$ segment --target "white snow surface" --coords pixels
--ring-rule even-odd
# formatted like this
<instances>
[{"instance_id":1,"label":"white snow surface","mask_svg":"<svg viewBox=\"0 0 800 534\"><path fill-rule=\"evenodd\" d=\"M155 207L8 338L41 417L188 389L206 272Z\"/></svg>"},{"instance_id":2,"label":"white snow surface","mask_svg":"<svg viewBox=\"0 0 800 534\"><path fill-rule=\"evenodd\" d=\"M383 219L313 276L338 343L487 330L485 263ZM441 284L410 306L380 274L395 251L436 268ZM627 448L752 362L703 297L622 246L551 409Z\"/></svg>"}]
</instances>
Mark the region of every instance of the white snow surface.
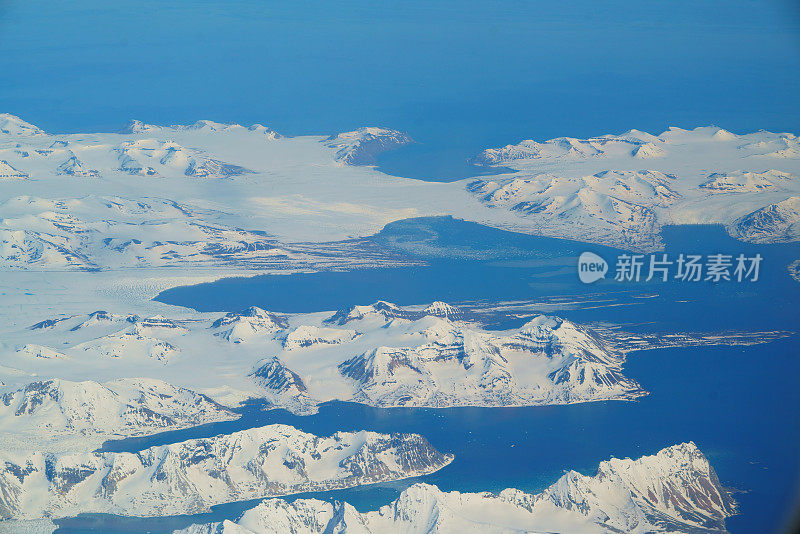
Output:
<instances>
[{"instance_id":1,"label":"white snow surface","mask_svg":"<svg viewBox=\"0 0 800 534\"><path fill-rule=\"evenodd\" d=\"M660 226L668 222L724 222L736 236L759 242L795 240L798 236L797 139L793 134L761 132L739 136L716 128L672 129L657 136L638 131L583 140L564 138L543 143L527 142L483 153L481 162L512 167L514 172L480 180L434 183L388 176L353 159L411 141L406 134L384 128L365 128L332 136L283 137L264 127L202 121L186 126L154 126L135 121L119 133L49 134L9 114L0 115L0 159L26 179L0 179L0 254L2 393L52 379L102 383L151 375L232 406L251 396L266 396L278 405L297 401L263 387L271 381L254 373L277 357L272 370L304 386L305 408L328 399L356 400L374 405L504 405L561 403L637 396L642 391L620 373L621 356L577 335L581 329L564 324L553 330L556 358L547 357L548 343L531 343L526 332L491 333L461 321L456 310L435 302L424 315L388 305L352 307L332 318L311 314L287 318L252 310L227 317L191 312L148 301L164 288L233 276L387 264L344 239L372 234L391 221L413 216L448 214L502 228L642 248L658 248ZM177 327L147 325L147 317L168 316ZM62 320L50 328L28 329L36 322Z\"/></svg>"},{"instance_id":2,"label":"white snow surface","mask_svg":"<svg viewBox=\"0 0 800 534\"><path fill-rule=\"evenodd\" d=\"M19 389L0 396L0 447L3 451L26 449L43 449L49 451L88 450L98 447L103 441L149 434L219 421L235 419L238 415L207 397L186 389L169 385L160 380L148 378L125 378L103 383L88 381L75 382L59 379L32 382Z\"/></svg>"},{"instance_id":3,"label":"white snow surface","mask_svg":"<svg viewBox=\"0 0 800 534\"><path fill-rule=\"evenodd\" d=\"M499 148L485 150L474 161L480 164L510 168L517 172L509 175L470 181L466 187L485 205L516 214L528 220L528 232L555 237L563 237L645 251L661 249L660 227L667 224L725 224L735 237L752 240L748 231L734 228L747 223L747 216L797 194L800 190L800 143L794 134L761 131L740 136L716 127L700 127L690 131L673 127L657 136L633 129L620 135L606 135L585 139L563 137L542 142L529 140ZM758 233L759 242L774 242L798 239L794 234L787 236L780 224Z\"/></svg>"},{"instance_id":4,"label":"white snow surface","mask_svg":"<svg viewBox=\"0 0 800 534\"><path fill-rule=\"evenodd\" d=\"M130 457L89 452L107 439L150 434L234 417L228 409L253 396L298 413L311 413L321 401L346 400L377 406L497 406L556 404L639 397L643 389L622 374L624 355L593 336L590 330L553 317L538 317L522 328L501 332L487 331L444 302L403 308L386 302L321 313L281 315L253 308L228 315L196 312L151 301L163 289L235 276L387 265L397 260L359 247L357 238L374 234L389 222L416 216L449 215L499 228L647 250L658 249L663 224L723 223L734 236L754 242L796 241L800 236L800 142L794 134L763 132L739 135L713 127L649 134L637 131L582 140L565 138L539 143L530 141L482 153L480 163L506 167L496 176L440 184L389 176L370 166L378 153L412 141L408 135L384 128L365 128L332 136L283 137L266 127L199 121L193 125L157 126L135 121L118 133L50 134L8 113L0 116L0 448L14 467L4 471L3 503L10 516L40 517L44 510L61 515L92 510L156 514L170 506L163 486L131 485L155 493L104 493L97 478L116 461L129 465ZM178 498L172 512L202 509L213 501L202 484ZM43 475L55 461L66 468L57 489ZM29 464L39 474L22 477ZM222 494L225 500L253 494Z\"/></svg>"},{"instance_id":5,"label":"white snow surface","mask_svg":"<svg viewBox=\"0 0 800 534\"><path fill-rule=\"evenodd\" d=\"M310 491L322 491L396 480L435 472L451 462L453 457L435 450L423 437L413 434L381 434L364 431L352 433L338 432L328 437L318 437L285 425L271 425L217 436L152 447L135 453L54 453L0 451L3 468L0 472L0 519L33 519L68 516L83 512L99 512L143 516L186 514L207 511L214 504Z\"/></svg>"},{"instance_id":6,"label":"white snow surface","mask_svg":"<svg viewBox=\"0 0 800 534\"><path fill-rule=\"evenodd\" d=\"M404 406L522 406L633 399L645 394L641 387L622 373L625 354L594 335L592 331L556 317L538 316L519 328L493 332L465 319L463 311L445 303L405 307L383 302L331 312L277 315L255 307L234 314L202 313L183 310L174 315L139 315L136 309L97 310L87 313L73 313L69 310L36 317L5 332L0 345L0 356L9 372L0 371L7 391L38 389L51 378L82 383L102 391L106 383L153 375L164 381L158 388L185 388L187 394L209 396L208 401L231 407L248 398L265 398L271 405L306 414L319 404L333 400L352 401L379 407ZM0 412L0 423L12 437L20 421L11 408ZM87 408L100 411L105 400Z\"/></svg>"},{"instance_id":7,"label":"white snow surface","mask_svg":"<svg viewBox=\"0 0 800 534\"><path fill-rule=\"evenodd\" d=\"M732 225L741 218L799 193L800 151L795 134L759 132L739 136L712 126L686 131L675 127L657 136L638 131L587 139L561 138L541 143L530 141L484 152L477 161L511 168L513 172L482 179L435 183L389 176L367 165L378 152L412 141L406 134L385 128L365 128L332 136L282 137L259 125L248 127L204 121L187 126L155 126L134 122L120 133L50 135L6 113L0 119L0 267L37 270L139 268L166 266L199 266L221 268L324 267L330 255L320 256L298 243L321 243L374 234L389 222L416 216L450 215L505 229L647 250L661 247L660 230L664 224L709 223Z\"/></svg>"},{"instance_id":8,"label":"white snow surface","mask_svg":"<svg viewBox=\"0 0 800 534\"><path fill-rule=\"evenodd\" d=\"M285 532L309 534L331 532L354 534L374 534L388 532L415 534L434 532L443 534L482 533L563 532L581 534L680 532L725 532L725 519L736 512L735 503L722 487L707 460L692 442L665 448L656 454L636 459L613 459L601 463L595 476L586 476L571 470L541 493L531 494L508 488L498 494L445 492L429 484L416 484L403 491L397 500L377 510L360 513L349 503L302 499L289 503L280 499L270 499L247 511L237 520L193 526L177 532L181 534L275 534Z\"/></svg>"}]
</instances>

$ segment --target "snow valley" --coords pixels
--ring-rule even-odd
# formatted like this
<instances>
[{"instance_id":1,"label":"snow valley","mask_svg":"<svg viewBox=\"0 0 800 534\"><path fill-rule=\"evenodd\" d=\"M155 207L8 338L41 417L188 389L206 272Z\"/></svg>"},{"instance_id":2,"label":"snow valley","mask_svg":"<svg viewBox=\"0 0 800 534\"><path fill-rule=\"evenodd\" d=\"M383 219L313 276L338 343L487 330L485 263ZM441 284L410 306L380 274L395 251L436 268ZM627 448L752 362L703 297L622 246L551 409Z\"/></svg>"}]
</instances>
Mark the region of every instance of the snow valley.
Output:
<instances>
[{"instance_id":1,"label":"snow valley","mask_svg":"<svg viewBox=\"0 0 800 534\"><path fill-rule=\"evenodd\" d=\"M0 115L0 184L3 190L0 227L0 262L9 268L82 270L177 265L234 269L251 268L324 267L343 255L364 262L366 254L352 243L329 250L320 243L371 235L393 220L426 215L449 215L515 231L580 240L638 250L655 250L661 246L660 229L665 224L717 223L726 225L733 236L756 242L797 241L800 150L795 134L760 132L738 135L713 127L685 130L673 128L657 136L634 130L588 139L560 138L541 143L529 141L483 152L474 160L482 165L510 167L514 172L485 179L432 183L384 175L368 166L380 152L413 142L407 135L386 128L365 128L329 137L317 136L286 138L259 124L249 127L201 121L189 126L160 127L134 121L122 133L51 135L17 117ZM319 244L313 248L298 243L311 241Z\"/></svg>"}]
</instances>

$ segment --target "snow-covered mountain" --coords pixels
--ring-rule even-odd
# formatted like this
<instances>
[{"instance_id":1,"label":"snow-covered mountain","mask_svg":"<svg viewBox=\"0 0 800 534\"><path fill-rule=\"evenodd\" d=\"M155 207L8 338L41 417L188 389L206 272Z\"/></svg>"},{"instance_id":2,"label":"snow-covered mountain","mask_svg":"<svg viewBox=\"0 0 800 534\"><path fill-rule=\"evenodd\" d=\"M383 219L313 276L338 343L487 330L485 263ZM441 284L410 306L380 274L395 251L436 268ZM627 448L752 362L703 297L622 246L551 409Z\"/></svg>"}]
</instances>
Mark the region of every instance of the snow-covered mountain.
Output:
<instances>
[{"instance_id":1,"label":"snow-covered mountain","mask_svg":"<svg viewBox=\"0 0 800 534\"><path fill-rule=\"evenodd\" d=\"M323 324L336 326L321 330L309 325L299 327L296 331L313 332L313 341L304 341L310 351L316 345L313 359L295 352L297 343L285 344L282 354L262 361L254 373L271 403L292 410L298 404L305 411L312 399L321 402L335 398L381 407L402 406L510 406L571 403L613 399L632 399L645 394L639 385L622 374L623 354L590 332L562 319L538 316L519 329L497 333L485 330L476 324L447 318L465 316L464 312L439 301L425 307L405 308L380 300L372 305L346 308L323 320ZM321 331L338 343L317 343ZM352 327L358 328L359 336L355 336Z\"/></svg>"},{"instance_id":2,"label":"snow-covered mountain","mask_svg":"<svg viewBox=\"0 0 800 534\"><path fill-rule=\"evenodd\" d=\"M191 125L158 126L135 122L120 133L51 134L8 114L0 115L0 268L4 273L0 320L0 477L0 516L29 517L96 511L124 513L187 513L216 503L310 489L330 489L427 473L449 462L421 438L347 434L322 439L289 430L256 430L152 448L137 454L87 452L109 439L146 435L235 418L230 406L255 397L302 415L331 399L379 406L486 406L539 405L635 398L645 392L622 373L626 353L644 345L674 346L698 341L690 338L621 338L553 317L538 316L522 327L501 331L487 329L472 312L442 303L404 307L385 302L306 314L275 314L256 308L232 314L194 312L150 301L162 289L231 275L393 265L410 262L364 239L391 222L411 217L450 215L504 229L620 245L633 249L658 248L663 223L723 222L740 238L762 242L797 239L800 143L794 134L760 132L738 135L716 128L674 129L657 136L635 131L617 136L524 143L484 153L482 163L506 167L491 178L437 184L388 176L369 166L378 153L412 141L405 133L381 128L366 128L333 136L282 137L268 128L202 121ZM661 516L657 528L717 528L725 507L711 475L672 477L675 470L667 459L630 471L612 462L595 478L575 476L566 480L568 499L554 489L540 506L591 524L601 520L619 530L651 528L633 520ZM414 525L447 524L451 495L427 490L422 512L407 512Z\"/></svg>"},{"instance_id":3,"label":"snow-covered mountain","mask_svg":"<svg viewBox=\"0 0 800 534\"><path fill-rule=\"evenodd\" d=\"M228 268L318 268L354 262L374 264L382 259L377 251L348 250L353 244L288 247L268 232L280 218L280 227L295 228L295 208L275 209L275 202L283 206L286 196L301 193L293 179L286 179L285 172L294 177L318 166L319 160L347 175L369 172L342 167L335 153L343 151L342 161L356 163L403 141L403 133L371 128L339 136L334 152L322 137L287 140L262 125L244 126L203 121L187 126L154 126L135 121L120 133L50 135L16 117L5 114L0 120L0 183L6 184L0 199L0 268L78 270L160 267L170 265ZM359 204L312 205L312 210L326 213L325 217L348 214L358 222L362 216L381 221L371 223L375 232L395 214L415 215L413 208L352 210ZM287 184L289 189L280 193L269 183ZM25 182L27 186L11 187L12 182ZM57 219L69 219L69 224L61 224Z\"/></svg>"},{"instance_id":4,"label":"snow-covered mountain","mask_svg":"<svg viewBox=\"0 0 800 534\"><path fill-rule=\"evenodd\" d=\"M349 342L353 340L361 334L354 330L322 327L310 325L301 325L287 334L283 341L283 346L284 350L289 351L308 348L320 345L336 345Z\"/></svg>"},{"instance_id":5,"label":"snow-covered mountain","mask_svg":"<svg viewBox=\"0 0 800 534\"><path fill-rule=\"evenodd\" d=\"M518 328L499 331L485 328L479 320L489 312L480 307L460 308L442 302L404 307L380 300L370 305L350 306L335 312L279 315L254 307L238 313L219 314L183 313L180 318L102 310L84 314L49 317L5 334L0 355L8 369L0 374L10 391L26 387L37 375L56 376L67 380L105 382L139 376L155 376L210 397L220 404L232 406L247 399L264 399L268 406L284 408L298 414L314 413L320 403L336 400L361 403L376 407L413 406L438 407L465 406L497 407L568 404L608 400L631 400L646 394L642 386L623 373L627 352L646 348L724 344L756 344L787 336L786 332L705 335L688 333L632 334L614 329L582 326L561 318L537 315ZM155 428L142 428L142 434L155 432Z\"/></svg>"},{"instance_id":6,"label":"snow-covered mountain","mask_svg":"<svg viewBox=\"0 0 800 534\"><path fill-rule=\"evenodd\" d=\"M0 159L0 180L20 179L24 179L28 178L28 174L18 170L6 161Z\"/></svg>"},{"instance_id":7,"label":"snow-covered mountain","mask_svg":"<svg viewBox=\"0 0 800 534\"><path fill-rule=\"evenodd\" d=\"M409 135L385 128L364 128L335 135L283 138L261 125L250 127L205 121L186 126L154 126L135 121L120 133L49 135L17 118L4 114L0 131L0 181L4 190L0 208L0 268L87 270L173 266L236 269L292 268L304 269L391 261L372 249L359 248L350 238L372 235L389 222L416 216L449 215L506 229L647 250L660 248L660 231L663 224L712 223L731 225L745 215L800 194L800 151L794 134L762 132L738 135L711 126L687 131L675 127L657 136L636 130L586 139L565 137L543 142L529 141L483 152L478 161L513 171L488 179L433 183L387 176L369 167L378 153L411 142Z\"/></svg>"},{"instance_id":8,"label":"snow-covered mountain","mask_svg":"<svg viewBox=\"0 0 800 534\"><path fill-rule=\"evenodd\" d=\"M149 199L145 201L113 196L97 196L91 194L78 199L48 199L24 195L0 201L0 268L27 270L100 270L173 266L190 267L298 269L311 266L318 268L338 264L381 263L380 254L372 254L367 258L360 258L357 243L310 247L302 245L291 247L260 231L251 231L208 220L227 217L222 213L179 204L171 200Z\"/></svg>"},{"instance_id":9,"label":"snow-covered mountain","mask_svg":"<svg viewBox=\"0 0 800 534\"><path fill-rule=\"evenodd\" d=\"M548 174L516 178L503 184L490 180L477 180L469 184L468 189L481 196L481 200L488 205L511 210L536 219L542 232L555 235L566 225L591 237L594 242L622 242L617 244L629 247L655 247L659 243L650 241L657 238L659 231L655 208L668 206L679 200L681 196L674 189L677 180L676 176L656 171L643 170L639 171L603 171L589 176L570 178Z\"/></svg>"},{"instance_id":10,"label":"snow-covered mountain","mask_svg":"<svg viewBox=\"0 0 800 534\"><path fill-rule=\"evenodd\" d=\"M569 403L613 399L631 399L645 394L638 384L622 375L621 366L624 358L587 332L562 319L538 316L515 332L502 336L439 318L419 321L425 328L419 332L427 343L412 347L378 346L342 362L338 368L342 375L353 380L356 388L353 400L376 406L504 406Z\"/></svg>"},{"instance_id":11,"label":"snow-covered mountain","mask_svg":"<svg viewBox=\"0 0 800 534\"><path fill-rule=\"evenodd\" d=\"M475 160L479 164L510 168L518 172L490 180L475 180L466 184L466 189L476 195L484 205L516 213L528 220L535 233L555 237L566 237L638 250L654 250L661 247L660 234L662 224L699 223L727 224L734 237L750 240L749 234L737 230L738 218L785 199L788 194L800 192L800 152L796 148L798 142L795 134L760 132L740 136L713 126L691 130L672 128L657 136L635 130L618 135L606 135L588 139L560 138L539 142L530 140L500 148L484 150ZM765 233L757 238L764 242L793 240L777 229L774 233Z\"/></svg>"},{"instance_id":12,"label":"snow-covered mountain","mask_svg":"<svg viewBox=\"0 0 800 534\"><path fill-rule=\"evenodd\" d=\"M500 148L491 148L485 150L475 158L476 163L487 165L507 165L517 169L538 161L550 161L557 160L576 161L589 159L626 158L633 160L660 158L692 150L691 144L728 144L750 151L753 155L766 156L777 156L769 148L784 149L795 144L796 136L788 133L776 134L762 131L754 134L738 135L720 128L709 126L688 130L672 127L657 136L638 130L633 129L618 135L610 134L584 139L561 137L541 142L527 140Z\"/></svg>"},{"instance_id":13,"label":"snow-covered mountain","mask_svg":"<svg viewBox=\"0 0 800 534\"><path fill-rule=\"evenodd\" d=\"M82 320L70 328L71 332L99 326L107 326L116 324L133 323L139 319L134 315L125 315L111 314L104 310L97 310L90 313ZM56 327L60 323L66 320L72 319L72 316L67 318L62 318L48 319L35 324L30 327L31 330L50 328Z\"/></svg>"},{"instance_id":14,"label":"snow-covered mountain","mask_svg":"<svg viewBox=\"0 0 800 534\"><path fill-rule=\"evenodd\" d=\"M119 164L119 170L128 174L154 177L167 176L177 173L196 178L227 178L254 172L241 166L222 162L209 156L202 151L194 149L188 149L172 141L164 141L148 138L124 142L115 148L118 154Z\"/></svg>"},{"instance_id":15,"label":"snow-covered mountain","mask_svg":"<svg viewBox=\"0 0 800 534\"><path fill-rule=\"evenodd\" d=\"M526 162L532 160L576 160L614 156L622 156L632 158L645 159L667 155L664 146L668 142L661 136L656 136L637 130L631 130L620 135L606 135L585 139L579 139L568 137L561 137L541 142L527 140L500 148L486 149L475 158L475 163L487 165L507 165L511 162Z\"/></svg>"},{"instance_id":16,"label":"snow-covered mountain","mask_svg":"<svg viewBox=\"0 0 800 534\"><path fill-rule=\"evenodd\" d=\"M33 125L24 121L18 117L7 113L0 113L0 134L4 134L10 136L21 136L46 135L44 131Z\"/></svg>"},{"instance_id":17,"label":"snow-covered mountain","mask_svg":"<svg viewBox=\"0 0 800 534\"><path fill-rule=\"evenodd\" d=\"M70 357L52 348L31 343L28 343L18 348L16 352L32 358L55 359L66 359Z\"/></svg>"},{"instance_id":18,"label":"snow-covered mountain","mask_svg":"<svg viewBox=\"0 0 800 534\"><path fill-rule=\"evenodd\" d=\"M214 504L310 491L322 491L396 480L433 473L446 465L454 458L434 449L423 437L413 434L381 434L365 431L354 433L338 432L329 437L318 437L285 425L271 425L218 436L153 447L136 453L71 453L56 455L37 452L0 452L0 519L33 519L43 517L61 517L82 512L100 512L146 516L185 514L207 511Z\"/></svg>"},{"instance_id":19,"label":"snow-covered mountain","mask_svg":"<svg viewBox=\"0 0 800 534\"><path fill-rule=\"evenodd\" d=\"M87 178L95 178L99 177L99 171L95 169L88 169L83 161L82 161L73 153L69 150L69 156L56 168L56 173L60 175L66 175Z\"/></svg>"},{"instance_id":20,"label":"snow-covered mountain","mask_svg":"<svg viewBox=\"0 0 800 534\"><path fill-rule=\"evenodd\" d=\"M176 387L157 379L131 378L102 383L91 381L77 382L55 379L31 383L15 391L0 396L0 442L3 450L34 448L48 451L92 448L109 439L141 435L236 418L236 414L205 396L184 388Z\"/></svg>"},{"instance_id":21,"label":"snow-covered mountain","mask_svg":"<svg viewBox=\"0 0 800 534\"><path fill-rule=\"evenodd\" d=\"M763 172L756 172L738 171L713 173L708 176L708 180L700 184L699 188L718 193L755 193L770 189L788 187L799 179L792 174L775 170L768 170Z\"/></svg>"},{"instance_id":22,"label":"snow-covered mountain","mask_svg":"<svg viewBox=\"0 0 800 534\"><path fill-rule=\"evenodd\" d=\"M585 476L570 470L542 493L532 494L509 488L497 494L445 492L434 486L422 483L409 487L393 502L377 510L361 513L346 502L302 499L289 503L281 499L270 499L245 512L237 520L193 526L177 532L184 534L275 534L284 532L362 534L389 532L418 533L428 532L447 533L574 532L603 534L672 532L713 533L725 532L725 519L736 513L735 503L720 483L708 461L693 443L684 443L635 460L612 460L601 463L595 476Z\"/></svg>"},{"instance_id":23,"label":"snow-covered mountain","mask_svg":"<svg viewBox=\"0 0 800 534\"><path fill-rule=\"evenodd\" d=\"M378 301L370 305L355 305L339 310L330 317L325 320L326 323L342 326L354 321L368 320L375 321L386 322L396 318L405 318L405 311L393 303L382 301Z\"/></svg>"},{"instance_id":24,"label":"snow-covered mountain","mask_svg":"<svg viewBox=\"0 0 800 534\"><path fill-rule=\"evenodd\" d=\"M166 363L180 355L181 350L170 342L150 335L147 329L140 324L135 324L117 333L110 334L76 346L73 350L81 350L91 355L92 359L109 358L122 358L136 360L148 358Z\"/></svg>"},{"instance_id":25,"label":"snow-covered mountain","mask_svg":"<svg viewBox=\"0 0 800 534\"><path fill-rule=\"evenodd\" d=\"M212 132L217 133L242 132L246 131L265 136L269 140L274 140L282 137L280 134L260 124L254 124L248 127L233 123L221 123L208 120L201 120L189 125L182 125L162 126L145 123L139 120L132 120L127 126L120 130L120 134L147 134L164 133L186 131L195 131L208 133Z\"/></svg>"},{"instance_id":26,"label":"snow-covered mountain","mask_svg":"<svg viewBox=\"0 0 800 534\"><path fill-rule=\"evenodd\" d=\"M241 312L232 312L213 322L211 328L216 329L215 335L233 343L243 343L255 338L272 335L286 328L288 324L284 318L257 307L251 307Z\"/></svg>"},{"instance_id":27,"label":"snow-covered mountain","mask_svg":"<svg viewBox=\"0 0 800 534\"><path fill-rule=\"evenodd\" d=\"M307 388L301 377L286 367L277 356L259 363L258 367L251 372L250 376L261 389L260 396L272 406L285 409L299 415L313 414L317 412L317 401L309 397Z\"/></svg>"},{"instance_id":28,"label":"snow-covered mountain","mask_svg":"<svg viewBox=\"0 0 800 534\"><path fill-rule=\"evenodd\" d=\"M415 307L401 307L387 301L378 301L369 305L355 305L339 310L323 322L327 323L342 326L355 321L359 323L363 321L367 323L386 323L398 319L409 321L417 320L428 316L445 318L455 320L462 319L464 315L462 311L455 307L440 301L436 301L423 308Z\"/></svg>"},{"instance_id":29,"label":"snow-covered mountain","mask_svg":"<svg viewBox=\"0 0 800 534\"><path fill-rule=\"evenodd\" d=\"M375 163L377 155L413 142L410 136L406 133L385 128L371 127L362 127L355 131L339 133L325 140L326 145L336 150L335 158L338 162L349 165L370 165Z\"/></svg>"},{"instance_id":30,"label":"snow-covered mountain","mask_svg":"<svg viewBox=\"0 0 800 534\"><path fill-rule=\"evenodd\" d=\"M791 196L782 201L764 207L750 213L734 222L731 229L732 234L748 241L758 243L791 242L800 240L800 196Z\"/></svg>"}]
</instances>

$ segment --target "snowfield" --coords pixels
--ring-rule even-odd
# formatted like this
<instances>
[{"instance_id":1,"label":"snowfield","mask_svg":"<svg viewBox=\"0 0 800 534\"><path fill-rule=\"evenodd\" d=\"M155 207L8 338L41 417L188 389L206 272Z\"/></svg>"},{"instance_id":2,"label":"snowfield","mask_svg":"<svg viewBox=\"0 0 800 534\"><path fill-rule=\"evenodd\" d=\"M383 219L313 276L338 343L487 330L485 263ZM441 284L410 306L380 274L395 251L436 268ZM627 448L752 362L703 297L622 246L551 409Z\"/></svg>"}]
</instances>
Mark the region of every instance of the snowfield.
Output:
<instances>
[{"instance_id":1,"label":"snowfield","mask_svg":"<svg viewBox=\"0 0 800 534\"><path fill-rule=\"evenodd\" d=\"M327 268L330 256L322 248L302 245L345 240L374 234L388 222L416 216L449 215L493 226L527 233L580 240L646 251L661 248L660 229L664 224L719 223L727 225L735 237L762 242L796 240L797 211L791 204L800 192L800 143L794 134L760 132L740 136L712 126L688 130L673 128L657 136L638 131L586 139L561 138L543 142L528 141L482 152L475 162L511 168L515 172L478 180L434 183L388 176L368 166L380 152L413 142L407 134L384 128L365 128L332 136L283 137L260 125L246 126L200 121L190 126L152 126L135 121L120 133L51 135L17 117L3 113L0 120L0 265L11 269L82 270L163 266L233 268ZM340 265L366 255L353 243L338 247Z\"/></svg>"},{"instance_id":2,"label":"snowfield","mask_svg":"<svg viewBox=\"0 0 800 534\"><path fill-rule=\"evenodd\" d=\"M736 512L735 502L721 485L708 461L693 443L683 443L635 460L612 459L601 463L595 476L585 476L571 470L540 494L531 494L508 488L498 494L445 492L429 484L416 484L405 490L397 500L375 511L361 513L348 503L303 499L291 503L278 499L266 500L234 521L193 526L177 532L184 534L275 534L285 532L322 533L333 532L366 534L387 532L420 533L428 532L453 533L565 532L590 534L676 532L710 533L725 532L725 519Z\"/></svg>"},{"instance_id":3,"label":"snowfield","mask_svg":"<svg viewBox=\"0 0 800 534\"><path fill-rule=\"evenodd\" d=\"M659 335L631 334L614 329L582 326L554 316L534 315L523 325L509 330L486 330L479 320L485 308L459 308L442 302L404 307L382 301L367 305L357 305L334 311L300 314L275 314L256 307L225 314L182 311L177 315L144 315L120 308L40 316L16 328L6 328L0 347L5 394L0 397L0 444L9 449L59 451L90 451L106 440L149 434L234 418L232 409L245 399L260 399L270 408L283 408L298 414L315 413L319 404L334 400L362 403L376 407L534 406L635 399L646 394L645 389L622 372L627 353L639 349L678 346L764 343L790 334L784 331L717 334L668 333Z\"/></svg>"},{"instance_id":4,"label":"snowfield","mask_svg":"<svg viewBox=\"0 0 800 534\"><path fill-rule=\"evenodd\" d=\"M340 433L322 438L285 425L272 425L228 434L154 447L135 453L69 453L56 455L37 452L0 452L4 468L0 472L0 519L32 519L67 516L85 512L105 512L126 515L149 516L199 513L216 504L311 491L322 491L396 480L431 473L449 464L454 457L434 450L423 437L414 434Z\"/></svg>"},{"instance_id":5,"label":"snowfield","mask_svg":"<svg viewBox=\"0 0 800 534\"><path fill-rule=\"evenodd\" d=\"M606 135L588 139L558 138L541 143L529 140L505 147L485 150L474 160L478 164L511 168L518 172L506 177L471 181L467 186L485 205L516 213L528 220L528 232L554 237L562 237L644 251L661 249L660 228L666 224L717 223L726 225L734 237L759 243L795 241L799 238L793 228L800 219L792 204L800 188L800 142L795 134L765 132L737 135L717 127L702 127L691 130L671 128L658 136L635 130L618 135Z\"/></svg>"}]
</instances>

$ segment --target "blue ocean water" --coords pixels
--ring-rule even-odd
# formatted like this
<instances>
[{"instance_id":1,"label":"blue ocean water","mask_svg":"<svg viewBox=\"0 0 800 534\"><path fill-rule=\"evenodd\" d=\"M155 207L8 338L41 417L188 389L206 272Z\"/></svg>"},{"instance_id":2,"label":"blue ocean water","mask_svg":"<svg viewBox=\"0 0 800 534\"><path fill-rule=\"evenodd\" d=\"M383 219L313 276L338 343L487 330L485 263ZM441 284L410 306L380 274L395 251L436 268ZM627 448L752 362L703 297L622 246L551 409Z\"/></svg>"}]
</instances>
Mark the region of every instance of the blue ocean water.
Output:
<instances>
[{"instance_id":1,"label":"blue ocean water","mask_svg":"<svg viewBox=\"0 0 800 534\"><path fill-rule=\"evenodd\" d=\"M8 0L0 2L0 111L14 113L52 132L116 131L133 118L159 124L190 123L198 119L266 124L285 134L326 134L374 124L408 131L419 143L382 158L383 170L405 176L447 181L476 171L464 162L480 150L529 138L580 137L640 129L658 133L671 125L689 128L713 123L738 133L762 129L798 132L800 110L795 97L800 91L800 9L795 0L677 0L665 2L569 0L562 2L412 0L374 3L367 0L278 2L205 0L165 3L151 0L132 2Z\"/></svg>"},{"instance_id":2,"label":"blue ocean water","mask_svg":"<svg viewBox=\"0 0 800 534\"><path fill-rule=\"evenodd\" d=\"M346 403L324 404L318 415L301 417L279 410L263 412L258 405L245 406L241 420L106 444L104 451L134 451L151 446L279 422L327 436L338 430L368 429L384 432L416 432L425 435L438 449L456 454L455 462L423 480L446 490L495 491L511 486L536 493L555 481L567 468L593 475L598 463L610 457L638 457L679 442L694 441L709 458L723 484L735 490L741 513L727 521L731 533L779 532L800 496L800 427L796 415L800 397L795 378L800 375L796 336L749 347L704 347L632 352L624 373L640 382L651 394L635 402L606 402L567 406L495 409L377 409ZM171 290L158 297L165 302L224 312L252 305L283 311L313 311L383 298L406 305L454 296L457 300L523 299L552 294L554 286L564 291L566 301L584 297L619 305L608 306L586 305L560 310L558 314L577 321L605 321L623 324L630 330L715 332L734 329L800 331L800 320L796 313L800 285L789 277L786 264L800 255L799 245L754 246L731 239L720 226L668 227L665 232L666 253L760 253L765 257L759 283L621 284L610 281L586 287L577 280L575 257L586 248L611 259L616 250L577 243L514 234L446 218L431 218L398 222L373 239L387 246L401 246L410 253L423 238L429 267L364 272L322 273L292 279L294 275L231 280ZM232 519L258 501L220 505L207 515L146 519L91 515L59 521L60 532L98 532L113 526L120 531L168 532L195 522ZM347 500L364 512L386 504L415 479L390 484L297 496ZM468 246L482 259L436 261L440 255Z\"/></svg>"},{"instance_id":3,"label":"blue ocean water","mask_svg":"<svg viewBox=\"0 0 800 534\"><path fill-rule=\"evenodd\" d=\"M652 282L626 283L614 281L615 258L626 252L608 247L508 232L444 216L397 221L370 239L378 245L428 263L420 266L223 279L218 282L173 288L155 297L161 302L207 311L240 310L252 305L279 312L314 312L385 300L406 305L440 301L469 303L536 300L560 295L564 300L609 299L608 305L580 306L564 314L580 322L609 321L659 331L773 330L798 328L795 309L800 297L800 285L790 277L786 267L800 256L800 244L754 245L734 240L718 225L691 225L666 227L663 233L668 257L674 259L680 254L763 255L758 282ZM576 273L578 256L587 250L604 257L612 269L605 279L589 285L580 283Z\"/></svg>"}]
</instances>

